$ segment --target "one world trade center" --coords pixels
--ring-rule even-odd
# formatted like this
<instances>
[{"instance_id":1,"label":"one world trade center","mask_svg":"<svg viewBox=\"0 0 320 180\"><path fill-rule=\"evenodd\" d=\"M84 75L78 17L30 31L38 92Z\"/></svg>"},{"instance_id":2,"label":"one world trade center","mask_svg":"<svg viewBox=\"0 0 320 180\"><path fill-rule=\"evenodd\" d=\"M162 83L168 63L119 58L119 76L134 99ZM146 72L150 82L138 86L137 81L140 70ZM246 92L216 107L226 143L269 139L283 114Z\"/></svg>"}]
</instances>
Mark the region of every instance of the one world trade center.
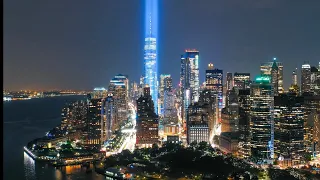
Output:
<instances>
[{"instance_id":1,"label":"one world trade center","mask_svg":"<svg viewBox=\"0 0 320 180\"><path fill-rule=\"evenodd\" d=\"M158 0L145 0L145 28L144 61L144 84L149 86L150 88L150 93L152 97L153 102L154 102L155 111L157 114L158 102L158 82L157 78L158 74L157 63L157 32L158 24L157 20L158 12Z\"/></svg>"}]
</instances>

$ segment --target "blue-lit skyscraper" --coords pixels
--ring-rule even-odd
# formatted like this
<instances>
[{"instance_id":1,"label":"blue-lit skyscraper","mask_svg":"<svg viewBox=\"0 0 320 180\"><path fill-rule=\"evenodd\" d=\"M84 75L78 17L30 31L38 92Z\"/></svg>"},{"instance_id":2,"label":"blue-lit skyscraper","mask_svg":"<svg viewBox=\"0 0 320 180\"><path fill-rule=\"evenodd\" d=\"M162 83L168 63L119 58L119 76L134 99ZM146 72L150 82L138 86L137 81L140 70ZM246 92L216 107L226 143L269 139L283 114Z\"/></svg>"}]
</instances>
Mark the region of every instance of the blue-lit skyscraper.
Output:
<instances>
[{"instance_id":1,"label":"blue-lit skyscraper","mask_svg":"<svg viewBox=\"0 0 320 180\"><path fill-rule=\"evenodd\" d=\"M200 88L199 81L199 51L195 50L186 50L184 55L181 56L181 63L180 80L180 84L181 106L181 116L183 123L183 127L186 131L186 126L187 110L189 106L190 105L199 101L199 93Z\"/></svg>"},{"instance_id":2,"label":"blue-lit skyscraper","mask_svg":"<svg viewBox=\"0 0 320 180\"><path fill-rule=\"evenodd\" d=\"M155 112L157 113L158 95L158 87L157 74L158 76L157 67L157 32L158 24L157 26L158 6L158 1L156 0L145 0L145 35L144 56L144 68L145 74L144 79L144 83L150 87L150 93L152 97L152 99L154 103Z\"/></svg>"}]
</instances>

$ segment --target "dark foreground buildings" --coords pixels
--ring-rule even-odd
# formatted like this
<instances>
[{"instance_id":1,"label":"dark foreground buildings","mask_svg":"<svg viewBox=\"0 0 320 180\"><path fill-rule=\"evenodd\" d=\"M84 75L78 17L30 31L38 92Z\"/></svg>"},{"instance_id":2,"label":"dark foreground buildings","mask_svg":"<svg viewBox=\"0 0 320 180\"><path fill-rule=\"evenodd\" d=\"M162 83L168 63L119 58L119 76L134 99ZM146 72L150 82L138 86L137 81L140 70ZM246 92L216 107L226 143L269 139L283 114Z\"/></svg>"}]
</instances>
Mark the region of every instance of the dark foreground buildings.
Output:
<instances>
[{"instance_id":1,"label":"dark foreground buildings","mask_svg":"<svg viewBox=\"0 0 320 180\"><path fill-rule=\"evenodd\" d=\"M137 111L136 130L137 128L136 137L136 146L139 147L150 147L153 145L151 144L156 144L159 142L158 131L158 117L155 112L154 103L152 100L152 97L150 93L150 89L151 88L148 87L144 88L144 94L137 101Z\"/></svg>"}]
</instances>

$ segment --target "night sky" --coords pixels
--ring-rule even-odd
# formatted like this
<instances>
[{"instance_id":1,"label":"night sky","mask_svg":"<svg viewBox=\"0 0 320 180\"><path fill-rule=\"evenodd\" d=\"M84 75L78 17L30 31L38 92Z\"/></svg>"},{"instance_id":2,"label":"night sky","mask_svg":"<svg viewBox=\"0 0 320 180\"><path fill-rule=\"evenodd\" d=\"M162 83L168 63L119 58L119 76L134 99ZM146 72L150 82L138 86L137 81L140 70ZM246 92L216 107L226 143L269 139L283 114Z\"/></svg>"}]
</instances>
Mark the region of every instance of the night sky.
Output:
<instances>
[{"instance_id":1,"label":"night sky","mask_svg":"<svg viewBox=\"0 0 320 180\"><path fill-rule=\"evenodd\" d=\"M118 73L128 74L130 80L138 81L143 72L144 8L141 0L56 0L52 1L36 0L4 0L4 88L13 90L28 89L91 89L97 86L107 86L111 78ZM175 85L179 82L180 64L180 55L188 48L197 48L200 52L200 81L203 82L205 70L209 61L226 72L250 72L253 77L259 74L259 63L271 60L274 56L284 63L284 84L286 89L291 82L291 73L296 67L300 67L304 61L309 61L311 65L317 66L320 59L320 0L160 0L159 7L158 58L159 73L165 73L172 74Z\"/></svg>"}]
</instances>

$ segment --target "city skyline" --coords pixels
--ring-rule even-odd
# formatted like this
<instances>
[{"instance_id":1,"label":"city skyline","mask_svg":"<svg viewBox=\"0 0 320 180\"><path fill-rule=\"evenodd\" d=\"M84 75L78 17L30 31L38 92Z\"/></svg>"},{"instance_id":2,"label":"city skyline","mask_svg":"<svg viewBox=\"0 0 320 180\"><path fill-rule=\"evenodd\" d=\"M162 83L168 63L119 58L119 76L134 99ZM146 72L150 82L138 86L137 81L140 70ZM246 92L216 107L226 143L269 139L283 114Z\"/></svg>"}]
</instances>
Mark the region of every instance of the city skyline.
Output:
<instances>
[{"instance_id":1,"label":"city skyline","mask_svg":"<svg viewBox=\"0 0 320 180\"><path fill-rule=\"evenodd\" d=\"M144 10L143 1L103 2L94 2L88 5L80 2L73 6L74 2L27 3L16 0L4 3L5 7L4 20L4 88L16 90L23 89L92 89L97 86L102 86L106 87L109 81L114 75L119 73L128 74L130 81L136 81L143 74ZM259 74L259 67L261 63L271 61L275 57L284 64L284 88L287 89L291 83L291 74L298 66L298 75L301 76L301 65L308 60L311 66L317 66L320 59L319 49L320 35L320 26L317 20L320 16L319 2L307 2L301 7L299 1L286 1L278 2L274 1L262 2L243 1L239 3L233 0L226 2L210 1L196 4L189 0L159 1L159 43L158 74L172 74L174 87L178 84L180 69L180 55L182 50L192 48L199 50L199 66L200 84L204 81L206 67L211 61L217 69L221 69L225 72L248 72L254 77ZM69 6L74 7L70 12Z\"/></svg>"}]
</instances>

